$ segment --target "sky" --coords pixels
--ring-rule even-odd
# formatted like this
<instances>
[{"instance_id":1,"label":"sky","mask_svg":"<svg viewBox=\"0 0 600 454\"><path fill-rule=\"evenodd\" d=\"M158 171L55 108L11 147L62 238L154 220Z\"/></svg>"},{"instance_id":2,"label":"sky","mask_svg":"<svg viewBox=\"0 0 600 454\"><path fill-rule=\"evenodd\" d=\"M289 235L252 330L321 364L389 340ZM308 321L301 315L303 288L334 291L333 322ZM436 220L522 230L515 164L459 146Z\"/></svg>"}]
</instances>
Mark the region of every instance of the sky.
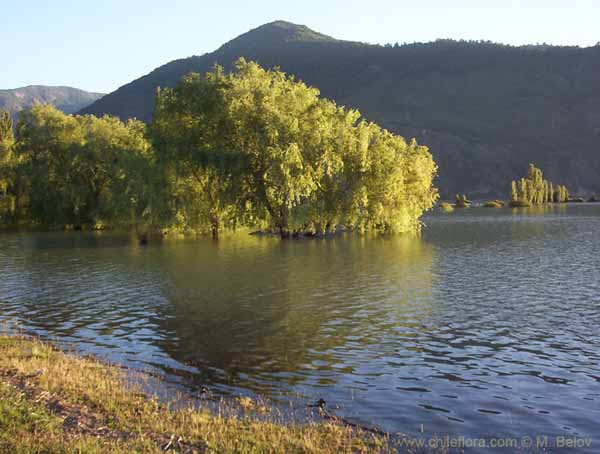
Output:
<instances>
[{"instance_id":1,"label":"sky","mask_svg":"<svg viewBox=\"0 0 600 454\"><path fill-rule=\"evenodd\" d=\"M0 0L0 39L3 45L0 73L0 88L15 88L28 85L65 85L102 93L108 93L172 60L214 51L222 44L251 29L271 21L280 20L306 25L314 30L336 38L377 44L431 41L440 38L488 40L516 45L543 43L565 45L590 46L600 42L600 0L410 0L342 0L304 0L297 2L286 0L251 1L155 0Z\"/></svg>"}]
</instances>

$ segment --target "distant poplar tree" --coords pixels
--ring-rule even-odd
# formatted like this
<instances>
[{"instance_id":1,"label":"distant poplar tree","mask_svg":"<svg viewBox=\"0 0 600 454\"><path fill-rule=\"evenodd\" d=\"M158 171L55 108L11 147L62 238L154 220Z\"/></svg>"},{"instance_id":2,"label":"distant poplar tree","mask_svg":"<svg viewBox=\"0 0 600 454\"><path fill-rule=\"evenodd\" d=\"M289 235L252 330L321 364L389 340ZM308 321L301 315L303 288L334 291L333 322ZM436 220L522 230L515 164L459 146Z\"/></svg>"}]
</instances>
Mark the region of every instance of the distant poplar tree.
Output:
<instances>
[{"instance_id":1,"label":"distant poplar tree","mask_svg":"<svg viewBox=\"0 0 600 454\"><path fill-rule=\"evenodd\" d=\"M564 186L560 185L556 186L550 181L544 178L542 170L538 168L533 164L529 164L527 173L527 177L519 179L518 185L514 180L511 184L510 195L511 203L518 206L543 204L555 201L561 203L568 200L568 192Z\"/></svg>"},{"instance_id":2,"label":"distant poplar tree","mask_svg":"<svg viewBox=\"0 0 600 454\"><path fill-rule=\"evenodd\" d=\"M511 183L511 191L510 200L511 202L515 202L518 200L518 196L517 185L515 180L514 179Z\"/></svg>"},{"instance_id":3,"label":"distant poplar tree","mask_svg":"<svg viewBox=\"0 0 600 454\"><path fill-rule=\"evenodd\" d=\"M519 182L519 195L518 199L523 202L529 202L529 198L527 181L525 178L521 178Z\"/></svg>"},{"instance_id":4,"label":"distant poplar tree","mask_svg":"<svg viewBox=\"0 0 600 454\"><path fill-rule=\"evenodd\" d=\"M558 185L555 192L555 202L560 203L564 203L568 201L569 199L569 193L567 189L564 185Z\"/></svg>"}]
</instances>

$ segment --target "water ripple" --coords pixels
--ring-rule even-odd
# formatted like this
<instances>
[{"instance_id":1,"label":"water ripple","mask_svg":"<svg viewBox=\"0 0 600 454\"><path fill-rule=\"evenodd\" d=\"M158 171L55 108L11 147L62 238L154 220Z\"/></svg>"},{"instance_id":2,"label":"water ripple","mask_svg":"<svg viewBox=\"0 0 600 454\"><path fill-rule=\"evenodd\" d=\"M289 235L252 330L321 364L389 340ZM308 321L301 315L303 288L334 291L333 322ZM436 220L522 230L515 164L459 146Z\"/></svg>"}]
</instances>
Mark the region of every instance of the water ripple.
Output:
<instances>
[{"instance_id":1,"label":"water ripple","mask_svg":"<svg viewBox=\"0 0 600 454\"><path fill-rule=\"evenodd\" d=\"M544 212L470 209L449 215L430 215L422 238L348 238L319 241L284 242L240 234L216 244L209 241L165 241L142 249L127 236L84 233L7 233L0 235L0 319L19 321L23 329L107 359L158 373L183 387L211 386L222 392L259 393L277 399L289 392L312 400L322 396L341 406L346 417L394 431L481 436L565 434L598 437L600 364L600 285L599 206L583 205Z\"/></svg>"}]
</instances>

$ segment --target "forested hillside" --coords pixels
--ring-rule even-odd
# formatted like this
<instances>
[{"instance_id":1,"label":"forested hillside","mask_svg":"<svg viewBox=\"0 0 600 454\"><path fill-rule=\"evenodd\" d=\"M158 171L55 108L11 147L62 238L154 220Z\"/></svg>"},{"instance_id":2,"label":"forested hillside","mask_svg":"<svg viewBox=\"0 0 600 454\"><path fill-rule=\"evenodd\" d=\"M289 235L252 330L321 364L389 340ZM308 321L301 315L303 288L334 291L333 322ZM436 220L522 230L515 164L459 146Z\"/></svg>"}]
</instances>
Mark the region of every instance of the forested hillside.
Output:
<instances>
[{"instance_id":1,"label":"forested hillside","mask_svg":"<svg viewBox=\"0 0 600 454\"><path fill-rule=\"evenodd\" d=\"M346 106L357 108L368 118L395 132L429 146L439 166L438 186L443 196L465 191L472 197L507 194L507 182L517 177L531 161L544 168L549 178L562 181L575 192L600 192L600 45L590 48L539 46L512 47L486 42L463 42L440 40L432 43L380 46L336 40L303 27L280 21L265 25L240 36L212 53L174 61L104 97L85 109L83 113L119 115L122 119L133 117L147 121L151 119L157 86L172 86L184 75L192 71L205 72L218 62L228 68L240 55L268 67L275 66L320 89L322 94Z\"/></svg>"}]
</instances>

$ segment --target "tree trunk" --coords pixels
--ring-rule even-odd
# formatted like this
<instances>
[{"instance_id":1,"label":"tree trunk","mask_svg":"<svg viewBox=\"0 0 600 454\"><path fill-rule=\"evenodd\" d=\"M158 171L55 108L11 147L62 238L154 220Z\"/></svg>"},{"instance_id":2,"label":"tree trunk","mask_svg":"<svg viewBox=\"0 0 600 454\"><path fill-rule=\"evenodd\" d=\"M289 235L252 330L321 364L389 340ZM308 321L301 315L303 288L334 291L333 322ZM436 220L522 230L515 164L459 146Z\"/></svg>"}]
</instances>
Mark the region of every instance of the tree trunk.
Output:
<instances>
[{"instance_id":1,"label":"tree trunk","mask_svg":"<svg viewBox=\"0 0 600 454\"><path fill-rule=\"evenodd\" d=\"M218 215L213 215L212 218L212 222L211 229L212 237L215 241L219 239L219 219Z\"/></svg>"},{"instance_id":2,"label":"tree trunk","mask_svg":"<svg viewBox=\"0 0 600 454\"><path fill-rule=\"evenodd\" d=\"M290 237L290 233L287 227L288 226L287 217L283 209L279 209L279 226L280 238L283 239L287 239Z\"/></svg>"},{"instance_id":3,"label":"tree trunk","mask_svg":"<svg viewBox=\"0 0 600 454\"><path fill-rule=\"evenodd\" d=\"M280 238L282 239L286 239L289 237L289 233L284 229L283 225L280 225L279 228Z\"/></svg>"}]
</instances>

